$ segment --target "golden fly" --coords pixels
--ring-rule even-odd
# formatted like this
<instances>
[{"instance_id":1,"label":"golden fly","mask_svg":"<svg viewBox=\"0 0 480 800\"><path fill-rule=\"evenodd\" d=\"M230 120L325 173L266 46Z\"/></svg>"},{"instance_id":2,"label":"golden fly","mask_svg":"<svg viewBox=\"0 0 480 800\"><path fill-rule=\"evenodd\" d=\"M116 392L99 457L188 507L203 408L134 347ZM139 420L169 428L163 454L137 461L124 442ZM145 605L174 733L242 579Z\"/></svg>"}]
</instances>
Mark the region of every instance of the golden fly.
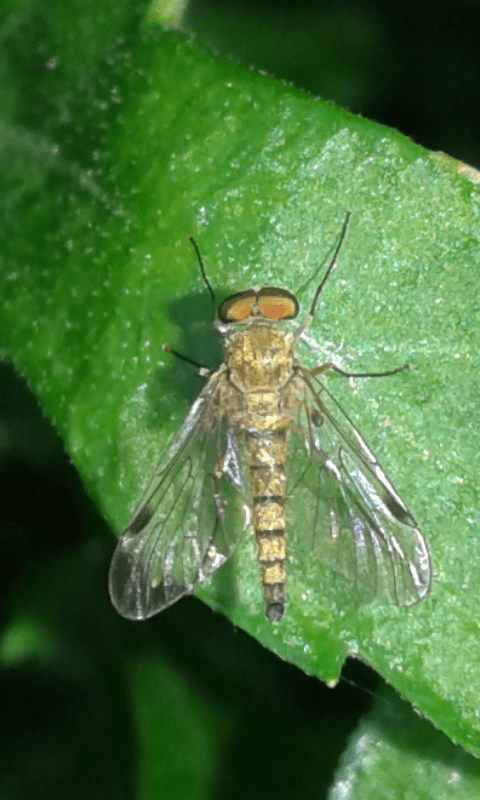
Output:
<instances>
[{"instance_id":1,"label":"golden fly","mask_svg":"<svg viewBox=\"0 0 480 800\"><path fill-rule=\"evenodd\" d=\"M358 431L320 379L328 369L347 377L365 378L392 375L409 368L407 364L381 373L348 373L329 362L307 370L294 355L297 342L313 319L320 294L337 261L351 216L347 214L331 260L314 294L308 313L292 332L281 324L296 318L300 309L296 297L286 289L268 286L236 293L221 303L214 325L223 337L224 359L216 371L198 368L207 381L175 435L171 438L142 496L118 542L110 567L109 588L112 603L122 616L136 620L145 619L168 607L217 570L231 555L246 526L244 508L249 508L257 548L267 621L278 622L285 614L289 531L302 527L295 541L310 561L322 561L349 580L366 601L376 596L400 606L416 603L427 594L430 584L430 559L427 545L417 523ZM196 242L191 238L215 310L215 298Z\"/></svg>"}]
</instances>

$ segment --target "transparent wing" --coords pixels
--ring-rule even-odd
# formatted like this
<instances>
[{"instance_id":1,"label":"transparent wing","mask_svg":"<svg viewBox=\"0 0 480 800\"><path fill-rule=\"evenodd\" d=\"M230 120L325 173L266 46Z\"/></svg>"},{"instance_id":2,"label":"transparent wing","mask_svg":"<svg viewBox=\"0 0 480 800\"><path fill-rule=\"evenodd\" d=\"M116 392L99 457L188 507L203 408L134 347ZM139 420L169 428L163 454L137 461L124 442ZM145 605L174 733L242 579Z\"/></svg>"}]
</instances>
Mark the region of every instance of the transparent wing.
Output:
<instances>
[{"instance_id":1,"label":"transparent wing","mask_svg":"<svg viewBox=\"0 0 480 800\"><path fill-rule=\"evenodd\" d=\"M211 378L195 401L176 435L171 440L126 528L120 537L112 559L109 575L109 591L113 605L121 615L130 619L146 619L173 603L224 563L231 554L242 527L241 495L244 485L236 440L218 404L218 390L224 378L219 369Z\"/></svg>"},{"instance_id":2,"label":"transparent wing","mask_svg":"<svg viewBox=\"0 0 480 800\"><path fill-rule=\"evenodd\" d=\"M287 475L289 479L287 509L289 504L295 519L301 520L302 532L299 536L310 552L354 583L361 598L366 601L376 596L400 606L416 603L427 594L430 584L430 558L426 542L414 519L358 431L323 384L303 369L300 374L304 382L303 398L297 410L291 432L291 444Z\"/></svg>"}]
</instances>

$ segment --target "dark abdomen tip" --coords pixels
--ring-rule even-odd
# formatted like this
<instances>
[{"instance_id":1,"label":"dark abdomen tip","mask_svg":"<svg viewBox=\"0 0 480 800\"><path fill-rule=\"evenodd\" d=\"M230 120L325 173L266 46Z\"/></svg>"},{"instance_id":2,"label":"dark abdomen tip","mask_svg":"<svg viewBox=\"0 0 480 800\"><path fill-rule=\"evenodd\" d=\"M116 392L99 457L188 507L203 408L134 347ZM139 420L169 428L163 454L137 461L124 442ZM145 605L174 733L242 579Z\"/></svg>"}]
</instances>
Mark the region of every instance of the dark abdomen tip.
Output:
<instances>
[{"instance_id":1,"label":"dark abdomen tip","mask_svg":"<svg viewBox=\"0 0 480 800\"><path fill-rule=\"evenodd\" d=\"M269 603L267 602L265 606L265 616L268 622L275 622L279 621L283 618L285 611L285 604L280 602L273 602Z\"/></svg>"}]
</instances>

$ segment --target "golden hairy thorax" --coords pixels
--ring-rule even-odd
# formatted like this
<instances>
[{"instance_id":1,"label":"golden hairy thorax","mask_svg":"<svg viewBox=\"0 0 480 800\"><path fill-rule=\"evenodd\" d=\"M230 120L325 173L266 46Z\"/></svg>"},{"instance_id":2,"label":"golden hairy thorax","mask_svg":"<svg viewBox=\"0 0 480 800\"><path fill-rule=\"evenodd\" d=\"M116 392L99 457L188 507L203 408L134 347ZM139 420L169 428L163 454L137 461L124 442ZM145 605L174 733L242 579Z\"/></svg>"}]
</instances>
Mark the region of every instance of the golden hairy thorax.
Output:
<instances>
[{"instance_id":1,"label":"golden hairy thorax","mask_svg":"<svg viewBox=\"0 0 480 800\"><path fill-rule=\"evenodd\" d=\"M272 327L270 323L257 321L250 324L245 330L236 332L229 337L225 349L225 361L228 369L231 383L242 393L268 391L279 392L293 376L294 358L292 351L292 335L280 329Z\"/></svg>"}]
</instances>

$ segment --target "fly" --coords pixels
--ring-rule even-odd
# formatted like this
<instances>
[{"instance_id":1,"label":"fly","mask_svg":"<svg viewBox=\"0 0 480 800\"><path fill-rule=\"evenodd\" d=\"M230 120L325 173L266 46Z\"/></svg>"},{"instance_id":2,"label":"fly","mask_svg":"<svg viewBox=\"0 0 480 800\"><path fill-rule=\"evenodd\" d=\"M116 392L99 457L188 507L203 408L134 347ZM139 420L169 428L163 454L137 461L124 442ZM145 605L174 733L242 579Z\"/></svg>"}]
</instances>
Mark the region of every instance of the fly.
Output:
<instances>
[{"instance_id":1,"label":"fly","mask_svg":"<svg viewBox=\"0 0 480 800\"><path fill-rule=\"evenodd\" d=\"M237 293L222 301L214 324L224 339L224 360L216 371L198 368L207 381L175 435L171 439L117 545L110 568L109 589L112 603L121 615L134 620L146 619L169 606L218 569L231 555L245 525L245 507L255 534L267 621L279 621L285 613L287 569L287 530L301 526L300 544L311 559L322 560L353 583L358 593L367 600L376 596L400 606L416 603L427 594L430 584L430 559L427 545L417 523L356 428L319 378L330 368L347 377L380 377L402 372L408 365L380 373L348 373L329 362L308 370L295 357L295 345L312 320L321 291L335 264L349 224L348 212L332 258L316 290L308 313L291 333L278 324L296 318L300 310L296 297L286 289L266 286ZM201 271L215 307L215 298L196 242L192 239Z\"/></svg>"}]
</instances>

